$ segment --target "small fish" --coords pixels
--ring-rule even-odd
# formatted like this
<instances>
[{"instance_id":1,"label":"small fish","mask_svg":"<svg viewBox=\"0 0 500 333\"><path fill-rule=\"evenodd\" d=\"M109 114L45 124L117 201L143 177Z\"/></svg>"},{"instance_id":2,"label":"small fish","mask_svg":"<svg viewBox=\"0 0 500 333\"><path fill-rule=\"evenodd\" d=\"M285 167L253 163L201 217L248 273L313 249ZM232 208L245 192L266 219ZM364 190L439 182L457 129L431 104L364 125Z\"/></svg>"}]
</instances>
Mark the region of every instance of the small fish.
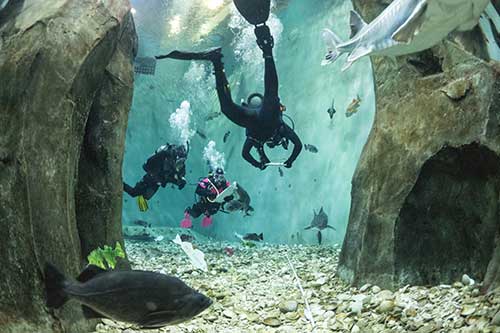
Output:
<instances>
[{"instance_id":1,"label":"small fish","mask_svg":"<svg viewBox=\"0 0 500 333\"><path fill-rule=\"evenodd\" d=\"M196 130L196 134L197 134L203 139L207 139L207 137L204 133L199 130Z\"/></svg>"},{"instance_id":2,"label":"small fish","mask_svg":"<svg viewBox=\"0 0 500 333\"><path fill-rule=\"evenodd\" d=\"M88 319L95 318L107 318L117 321L131 323L143 328L158 328L168 325L177 324L189 320L209 307L213 303L208 297L192 289L178 278L154 272L133 270L129 271L119 270L107 271L90 264L79 276L76 281L67 279L57 268L50 264L46 264L45 269L46 303L49 308L59 308L64 305L67 300L71 298L81 303L84 316Z\"/></svg>"},{"instance_id":3,"label":"small fish","mask_svg":"<svg viewBox=\"0 0 500 333\"><path fill-rule=\"evenodd\" d=\"M252 241L263 241L263 233L258 234L254 233L247 233L247 234L243 236L243 240Z\"/></svg>"},{"instance_id":4,"label":"small fish","mask_svg":"<svg viewBox=\"0 0 500 333\"><path fill-rule=\"evenodd\" d=\"M223 141L225 144L228 138L231 133L232 132L228 131L224 134Z\"/></svg>"},{"instance_id":5,"label":"small fish","mask_svg":"<svg viewBox=\"0 0 500 333\"><path fill-rule=\"evenodd\" d=\"M146 222L146 221L141 220L137 220L133 222L136 225L141 226L145 228L151 227L151 224Z\"/></svg>"},{"instance_id":6,"label":"small fish","mask_svg":"<svg viewBox=\"0 0 500 333\"><path fill-rule=\"evenodd\" d=\"M317 147L311 144L305 144L304 147L304 149L312 153L318 153L319 151Z\"/></svg>"},{"instance_id":7,"label":"small fish","mask_svg":"<svg viewBox=\"0 0 500 333\"><path fill-rule=\"evenodd\" d=\"M212 113L211 113L205 117L206 122L207 121L210 121L217 118L221 116L221 112L214 112Z\"/></svg>"},{"instance_id":8,"label":"small fish","mask_svg":"<svg viewBox=\"0 0 500 333\"><path fill-rule=\"evenodd\" d=\"M280 168L278 168L278 170L280 177L283 177L284 175L283 170Z\"/></svg>"},{"instance_id":9,"label":"small fish","mask_svg":"<svg viewBox=\"0 0 500 333\"><path fill-rule=\"evenodd\" d=\"M181 233L180 238L183 242L192 242L194 240L194 236L187 234L182 234Z\"/></svg>"},{"instance_id":10,"label":"small fish","mask_svg":"<svg viewBox=\"0 0 500 333\"><path fill-rule=\"evenodd\" d=\"M346 117L350 117L359 111L359 107L362 100L361 99L358 94L357 97L354 99L352 101L347 108L346 113Z\"/></svg>"},{"instance_id":11,"label":"small fish","mask_svg":"<svg viewBox=\"0 0 500 333\"><path fill-rule=\"evenodd\" d=\"M164 238L164 236L160 235L161 236L157 236L154 240L157 242L161 242Z\"/></svg>"},{"instance_id":12,"label":"small fish","mask_svg":"<svg viewBox=\"0 0 500 333\"><path fill-rule=\"evenodd\" d=\"M330 119L333 119L334 114L337 112L334 106L334 100L333 98L331 106L327 111L328 115L329 113Z\"/></svg>"}]
</instances>

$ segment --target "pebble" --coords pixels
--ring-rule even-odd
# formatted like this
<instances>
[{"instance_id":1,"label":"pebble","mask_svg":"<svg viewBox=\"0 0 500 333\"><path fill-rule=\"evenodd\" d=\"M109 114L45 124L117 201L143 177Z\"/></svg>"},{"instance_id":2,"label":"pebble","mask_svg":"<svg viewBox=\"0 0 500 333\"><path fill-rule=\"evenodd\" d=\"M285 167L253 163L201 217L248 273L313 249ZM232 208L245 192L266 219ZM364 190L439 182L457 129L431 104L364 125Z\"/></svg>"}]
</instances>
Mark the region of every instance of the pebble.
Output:
<instances>
[{"instance_id":1,"label":"pebble","mask_svg":"<svg viewBox=\"0 0 500 333\"><path fill-rule=\"evenodd\" d=\"M196 238L195 245L205 253L205 258L210 269L209 273L195 272L178 246L166 241L153 243L126 242L126 250L134 269L151 270L162 270L181 279L187 284L212 298L212 306L191 320L180 324L149 331L153 333L226 333L239 332L276 333L311 332L311 325L304 315L305 302L284 255L286 253L294 265L308 299L316 326L315 332L385 333L406 332L431 333L446 332L469 333L500 333L500 291L486 296L479 293L479 288L476 283L471 287L462 281L449 285L431 287L411 286L407 285L395 291L383 290L378 286L367 283L359 288L353 288L338 278L335 273L338 261L339 248L326 246L287 246L260 244L254 248L248 248L234 242L212 242L205 236L190 232ZM141 332L126 324L104 319L93 333L136 333ZM155 236L164 235L166 240L173 239L179 231L175 230L169 233L155 232ZM235 249L235 254L229 257L222 251L227 245Z\"/></svg>"},{"instance_id":2,"label":"pebble","mask_svg":"<svg viewBox=\"0 0 500 333\"><path fill-rule=\"evenodd\" d=\"M295 301L286 301L281 303L280 302L279 308L282 313L294 312L296 311L298 307L298 303Z\"/></svg>"},{"instance_id":3,"label":"pebble","mask_svg":"<svg viewBox=\"0 0 500 333\"><path fill-rule=\"evenodd\" d=\"M491 324L496 326L500 326L500 309L493 318Z\"/></svg>"},{"instance_id":4,"label":"pebble","mask_svg":"<svg viewBox=\"0 0 500 333\"><path fill-rule=\"evenodd\" d=\"M379 313L386 313L391 312L394 308L395 306L393 301L389 300L384 300L379 306L377 309Z\"/></svg>"}]
</instances>

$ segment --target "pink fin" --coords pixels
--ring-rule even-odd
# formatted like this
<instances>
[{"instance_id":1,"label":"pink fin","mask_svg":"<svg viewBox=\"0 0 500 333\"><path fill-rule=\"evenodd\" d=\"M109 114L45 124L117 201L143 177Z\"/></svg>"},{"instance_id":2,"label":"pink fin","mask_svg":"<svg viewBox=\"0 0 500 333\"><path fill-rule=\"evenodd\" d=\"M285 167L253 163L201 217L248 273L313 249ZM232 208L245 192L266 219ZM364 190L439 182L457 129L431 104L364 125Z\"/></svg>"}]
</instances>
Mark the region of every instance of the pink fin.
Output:
<instances>
[{"instance_id":1,"label":"pink fin","mask_svg":"<svg viewBox=\"0 0 500 333\"><path fill-rule=\"evenodd\" d=\"M202 227L208 227L212 224L213 220L211 216L204 216L202 220Z\"/></svg>"},{"instance_id":2,"label":"pink fin","mask_svg":"<svg viewBox=\"0 0 500 333\"><path fill-rule=\"evenodd\" d=\"M192 228L192 221L190 216L189 213L185 213L184 218L181 222L180 224L181 228Z\"/></svg>"}]
</instances>

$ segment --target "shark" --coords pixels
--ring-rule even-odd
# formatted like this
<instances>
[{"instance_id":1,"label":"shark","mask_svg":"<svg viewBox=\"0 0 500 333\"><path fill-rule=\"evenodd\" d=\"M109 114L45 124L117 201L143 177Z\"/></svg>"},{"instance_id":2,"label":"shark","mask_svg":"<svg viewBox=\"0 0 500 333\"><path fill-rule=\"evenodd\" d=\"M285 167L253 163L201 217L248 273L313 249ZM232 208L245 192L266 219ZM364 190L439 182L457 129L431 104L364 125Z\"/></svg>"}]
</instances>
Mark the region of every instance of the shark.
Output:
<instances>
[{"instance_id":1,"label":"shark","mask_svg":"<svg viewBox=\"0 0 500 333\"><path fill-rule=\"evenodd\" d=\"M336 230L333 226L328 225L328 217L324 210L322 206L320 210L317 214L315 210L313 210L314 215L313 220L312 220L310 225L304 228L306 230L313 228L317 228L318 229L317 236L318 242L321 246L322 241L322 237L321 230L323 230L329 228Z\"/></svg>"},{"instance_id":2,"label":"shark","mask_svg":"<svg viewBox=\"0 0 500 333\"><path fill-rule=\"evenodd\" d=\"M350 14L350 20L351 32L350 39L344 42L332 31L328 29L323 30L322 35L327 47L327 54L322 62L323 66L333 63L343 54L348 54L347 61L341 71L347 70L351 65L362 57L372 55L399 56L419 52L432 47L437 44L451 33L457 31L468 31L475 27L479 21L481 15L491 0L395 0L378 16L370 24L366 23L356 11L352 10Z\"/></svg>"}]
</instances>

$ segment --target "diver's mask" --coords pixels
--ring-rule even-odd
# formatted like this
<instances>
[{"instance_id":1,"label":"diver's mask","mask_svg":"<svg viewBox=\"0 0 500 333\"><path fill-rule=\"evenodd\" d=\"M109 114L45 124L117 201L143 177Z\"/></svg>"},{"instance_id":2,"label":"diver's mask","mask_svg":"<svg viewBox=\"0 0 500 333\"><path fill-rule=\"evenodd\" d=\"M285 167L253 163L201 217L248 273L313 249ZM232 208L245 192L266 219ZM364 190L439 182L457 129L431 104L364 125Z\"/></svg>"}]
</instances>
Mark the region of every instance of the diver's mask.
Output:
<instances>
[{"instance_id":1,"label":"diver's mask","mask_svg":"<svg viewBox=\"0 0 500 333\"><path fill-rule=\"evenodd\" d=\"M240 104L242 104L242 106L254 109L258 109L262 107L263 103L264 97L262 94L258 93L254 93L250 95L249 95L246 102L244 101Z\"/></svg>"},{"instance_id":2,"label":"diver's mask","mask_svg":"<svg viewBox=\"0 0 500 333\"><path fill-rule=\"evenodd\" d=\"M224 171L221 169L223 168L217 168L216 172L213 175L214 180L217 185L218 186L219 186L223 185L226 181L224 174Z\"/></svg>"}]
</instances>

